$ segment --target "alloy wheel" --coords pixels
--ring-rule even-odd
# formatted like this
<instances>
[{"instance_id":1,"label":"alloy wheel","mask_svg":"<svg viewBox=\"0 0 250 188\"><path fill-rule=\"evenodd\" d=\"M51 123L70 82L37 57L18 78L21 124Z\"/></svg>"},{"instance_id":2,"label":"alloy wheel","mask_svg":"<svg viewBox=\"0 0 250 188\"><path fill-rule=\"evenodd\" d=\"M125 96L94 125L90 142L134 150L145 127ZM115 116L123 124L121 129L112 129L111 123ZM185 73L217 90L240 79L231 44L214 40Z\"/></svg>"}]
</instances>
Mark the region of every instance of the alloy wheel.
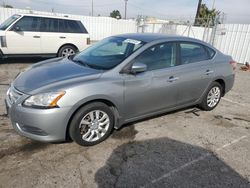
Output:
<instances>
[{"instance_id":1,"label":"alloy wheel","mask_svg":"<svg viewBox=\"0 0 250 188\"><path fill-rule=\"evenodd\" d=\"M221 91L219 87L217 86L213 87L212 87L209 92L207 96L207 105L211 108L215 107L218 103L220 99L221 93Z\"/></svg>"},{"instance_id":2,"label":"alloy wheel","mask_svg":"<svg viewBox=\"0 0 250 188\"><path fill-rule=\"evenodd\" d=\"M84 116L81 121L79 127L81 136L83 140L88 142L92 142L96 141L100 139L105 135L109 128L110 124L110 119L108 115L104 111L98 110L93 110L95 111L91 111Z\"/></svg>"},{"instance_id":3,"label":"alloy wheel","mask_svg":"<svg viewBox=\"0 0 250 188\"><path fill-rule=\"evenodd\" d=\"M75 51L71 48L67 48L63 49L62 53L62 57L67 57L71 55L74 55L75 53Z\"/></svg>"}]
</instances>

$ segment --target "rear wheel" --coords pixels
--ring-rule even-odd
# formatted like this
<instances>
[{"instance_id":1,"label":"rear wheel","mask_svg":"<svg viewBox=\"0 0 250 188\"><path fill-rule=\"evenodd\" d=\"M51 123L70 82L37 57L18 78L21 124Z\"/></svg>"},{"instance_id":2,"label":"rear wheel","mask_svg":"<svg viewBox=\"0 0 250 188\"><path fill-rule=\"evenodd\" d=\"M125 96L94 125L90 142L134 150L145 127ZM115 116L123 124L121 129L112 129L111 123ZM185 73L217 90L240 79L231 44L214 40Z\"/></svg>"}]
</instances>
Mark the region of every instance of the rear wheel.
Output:
<instances>
[{"instance_id":1,"label":"rear wheel","mask_svg":"<svg viewBox=\"0 0 250 188\"><path fill-rule=\"evenodd\" d=\"M58 53L58 57L67 57L71 55L74 55L77 51L77 50L74 46L70 45L66 45L62 47L61 47Z\"/></svg>"},{"instance_id":2,"label":"rear wheel","mask_svg":"<svg viewBox=\"0 0 250 188\"><path fill-rule=\"evenodd\" d=\"M199 106L203 109L209 111L214 109L219 103L221 98L222 92L222 86L217 82L213 82L209 88L202 101L200 105Z\"/></svg>"},{"instance_id":3,"label":"rear wheel","mask_svg":"<svg viewBox=\"0 0 250 188\"><path fill-rule=\"evenodd\" d=\"M99 102L95 102L87 105L81 108L74 116L71 122L69 132L70 136L74 141L80 145L87 146L89 146L97 144L101 142L107 138L110 134L114 126L114 116L112 111L109 106L103 103Z\"/></svg>"}]
</instances>

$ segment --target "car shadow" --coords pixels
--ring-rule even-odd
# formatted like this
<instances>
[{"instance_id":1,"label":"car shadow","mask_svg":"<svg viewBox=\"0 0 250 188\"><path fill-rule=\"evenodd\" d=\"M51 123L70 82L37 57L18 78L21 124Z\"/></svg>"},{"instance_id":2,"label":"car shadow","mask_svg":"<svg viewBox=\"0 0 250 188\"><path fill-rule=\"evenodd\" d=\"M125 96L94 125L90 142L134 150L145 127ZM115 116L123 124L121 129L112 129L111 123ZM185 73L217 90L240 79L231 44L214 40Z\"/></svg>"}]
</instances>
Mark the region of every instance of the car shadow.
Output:
<instances>
[{"instance_id":1,"label":"car shadow","mask_svg":"<svg viewBox=\"0 0 250 188\"><path fill-rule=\"evenodd\" d=\"M134 141L123 144L115 149L107 160L105 165L96 172L95 179L98 187L131 187L222 187L248 187L250 186L249 182L240 175L233 169L211 152L203 148L167 138L160 138L158 139L154 139L142 141Z\"/></svg>"},{"instance_id":2,"label":"car shadow","mask_svg":"<svg viewBox=\"0 0 250 188\"><path fill-rule=\"evenodd\" d=\"M127 123L123 125L114 131L119 131L127 127L133 126L133 125L144 121L151 120L162 117L168 115L174 114L180 112L182 112L186 114L192 114L196 116L200 116L199 112L202 111L201 109L195 106L191 106L187 107L175 110L168 112L162 113L155 115L154 115L147 117L134 121L130 123Z\"/></svg>"}]
</instances>

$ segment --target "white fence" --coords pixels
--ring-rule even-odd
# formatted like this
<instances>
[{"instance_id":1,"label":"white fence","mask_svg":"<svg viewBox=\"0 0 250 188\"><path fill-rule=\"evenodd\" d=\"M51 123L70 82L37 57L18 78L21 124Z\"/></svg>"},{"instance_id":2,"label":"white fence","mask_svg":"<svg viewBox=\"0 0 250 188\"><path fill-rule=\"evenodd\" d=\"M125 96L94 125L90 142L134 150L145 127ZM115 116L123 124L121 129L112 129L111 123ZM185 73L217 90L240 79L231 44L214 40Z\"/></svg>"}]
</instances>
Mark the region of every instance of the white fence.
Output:
<instances>
[{"instance_id":1,"label":"white fence","mask_svg":"<svg viewBox=\"0 0 250 188\"><path fill-rule=\"evenodd\" d=\"M227 54L231 55L237 62L241 63L250 62L250 24L220 24L216 30L214 46L224 53Z\"/></svg>"},{"instance_id":2,"label":"white fence","mask_svg":"<svg viewBox=\"0 0 250 188\"><path fill-rule=\"evenodd\" d=\"M158 24L146 24L143 30L146 32L161 33L174 34L192 37L208 42L212 43L215 47L224 53L232 56L237 62L241 63L250 62L250 25L242 24L222 24L215 28L214 29L201 27L195 27L190 25ZM75 18L81 20L89 32L90 34L91 40L99 40L109 36L117 34L137 32L137 27L136 21L130 20L118 20L113 18L107 17L95 17L76 15L56 13L36 11L31 12L35 14L63 16L67 16L70 18ZM18 9L0 8L0 24L9 17L14 14L23 13L31 13L30 10ZM140 31L139 27L138 31Z\"/></svg>"},{"instance_id":3,"label":"white fence","mask_svg":"<svg viewBox=\"0 0 250 188\"><path fill-rule=\"evenodd\" d=\"M136 22L132 20L118 20L113 18L107 17L97 17L85 16L68 14L56 13L49 12L35 11L26 10L22 9L2 8L0 6L0 23L1 23L9 17L14 14L26 13L30 13L46 15L53 15L63 17L67 16L67 17L81 20L88 31L90 35L91 40L99 40L112 35L125 33L129 33L136 32L137 30Z\"/></svg>"}]
</instances>

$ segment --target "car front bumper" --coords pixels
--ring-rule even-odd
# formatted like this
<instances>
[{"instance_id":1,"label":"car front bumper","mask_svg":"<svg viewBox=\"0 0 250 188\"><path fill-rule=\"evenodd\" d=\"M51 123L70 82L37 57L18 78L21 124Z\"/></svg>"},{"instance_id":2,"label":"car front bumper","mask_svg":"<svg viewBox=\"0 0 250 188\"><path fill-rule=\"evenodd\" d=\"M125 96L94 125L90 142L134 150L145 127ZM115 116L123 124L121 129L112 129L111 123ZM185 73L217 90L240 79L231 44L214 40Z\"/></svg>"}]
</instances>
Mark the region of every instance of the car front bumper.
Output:
<instances>
[{"instance_id":1,"label":"car front bumper","mask_svg":"<svg viewBox=\"0 0 250 188\"><path fill-rule=\"evenodd\" d=\"M42 109L36 109L24 107L20 104L10 104L6 99L6 107L8 115L11 121L13 127L16 131L19 134L34 140L46 142L53 142L64 141L66 138L66 133L68 121L69 120L68 115L70 108L64 108Z\"/></svg>"}]
</instances>

